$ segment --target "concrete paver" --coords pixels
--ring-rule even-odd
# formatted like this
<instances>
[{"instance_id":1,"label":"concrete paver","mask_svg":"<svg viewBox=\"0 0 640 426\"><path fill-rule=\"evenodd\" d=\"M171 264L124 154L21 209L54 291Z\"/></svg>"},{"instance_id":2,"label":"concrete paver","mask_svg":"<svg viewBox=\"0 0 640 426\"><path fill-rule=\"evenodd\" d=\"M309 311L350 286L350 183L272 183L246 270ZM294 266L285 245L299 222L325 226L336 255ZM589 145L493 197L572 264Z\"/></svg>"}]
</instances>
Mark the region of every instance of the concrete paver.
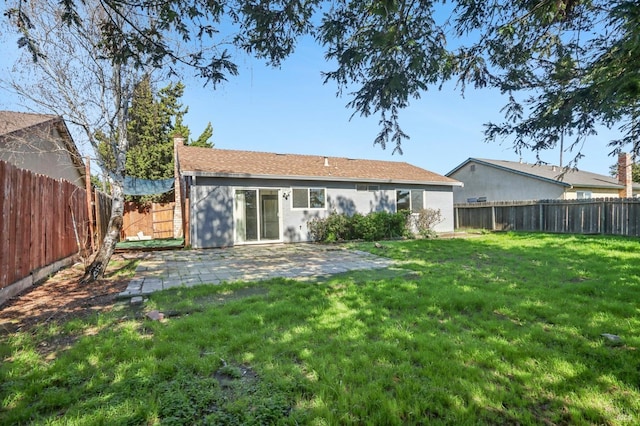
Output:
<instances>
[{"instance_id":1,"label":"concrete paver","mask_svg":"<svg viewBox=\"0 0 640 426\"><path fill-rule=\"evenodd\" d=\"M297 244L251 245L219 249L146 252L137 268L134 276L125 291L120 293L120 297L133 297L147 295L155 291L182 286L186 287L203 284L218 284L225 282L262 280L279 277L298 279L305 279L356 270L384 268L391 266L393 261L369 253L332 246L301 243Z\"/></svg>"}]
</instances>

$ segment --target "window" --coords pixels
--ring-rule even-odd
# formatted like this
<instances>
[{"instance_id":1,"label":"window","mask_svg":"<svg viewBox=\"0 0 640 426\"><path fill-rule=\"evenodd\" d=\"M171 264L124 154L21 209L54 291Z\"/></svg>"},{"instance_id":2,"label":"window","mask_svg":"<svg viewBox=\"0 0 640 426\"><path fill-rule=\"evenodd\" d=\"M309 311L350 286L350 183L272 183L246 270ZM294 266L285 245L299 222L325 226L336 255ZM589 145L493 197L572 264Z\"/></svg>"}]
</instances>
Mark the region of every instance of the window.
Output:
<instances>
[{"instance_id":1,"label":"window","mask_svg":"<svg viewBox=\"0 0 640 426\"><path fill-rule=\"evenodd\" d=\"M357 184L356 187L356 191L361 192L366 192L364 191L372 192L379 191L379 185L371 185L361 184Z\"/></svg>"},{"instance_id":2,"label":"window","mask_svg":"<svg viewBox=\"0 0 640 426\"><path fill-rule=\"evenodd\" d=\"M292 208L308 208L308 189L293 188L292 193Z\"/></svg>"},{"instance_id":3,"label":"window","mask_svg":"<svg viewBox=\"0 0 640 426\"><path fill-rule=\"evenodd\" d=\"M325 189L321 188L292 188L292 208L297 209L303 208L318 209L324 209L326 205Z\"/></svg>"},{"instance_id":4,"label":"window","mask_svg":"<svg viewBox=\"0 0 640 426\"><path fill-rule=\"evenodd\" d=\"M396 211L405 210L416 211L420 210L424 208L424 190L396 190Z\"/></svg>"},{"instance_id":5,"label":"window","mask_svg":"<svg viewBox=\"0 0 640 426\"><path fill-rule=\"evenodd\" d=\"M591 199L592 197L592 192L590 191L577 191L577 199Z\"/></svg>"}]
</instances>

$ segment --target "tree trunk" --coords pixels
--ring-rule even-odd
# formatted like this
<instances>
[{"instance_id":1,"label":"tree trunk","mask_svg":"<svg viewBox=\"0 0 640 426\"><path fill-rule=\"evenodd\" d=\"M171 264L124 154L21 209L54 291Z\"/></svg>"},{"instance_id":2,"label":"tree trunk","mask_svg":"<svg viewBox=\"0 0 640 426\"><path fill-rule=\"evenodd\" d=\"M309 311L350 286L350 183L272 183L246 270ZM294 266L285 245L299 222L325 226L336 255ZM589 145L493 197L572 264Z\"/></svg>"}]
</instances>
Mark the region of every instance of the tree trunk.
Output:
<instances>
[{"instance_id":1,"label":"tree trunk","mask_svg":"<svg viewBox=\"0 0 640 426\"><path fill-rule=\"evenodd\" d=\"M124 200L123 186L121 182L114 182L112 185L112 206L110 218L107 231L100 248L96 254L92 262L86 270L84 275L80 281L80 284L88 284L93 282L102 277L104 273L117 244L123 224Z\"/></svg>"}]
</instances>

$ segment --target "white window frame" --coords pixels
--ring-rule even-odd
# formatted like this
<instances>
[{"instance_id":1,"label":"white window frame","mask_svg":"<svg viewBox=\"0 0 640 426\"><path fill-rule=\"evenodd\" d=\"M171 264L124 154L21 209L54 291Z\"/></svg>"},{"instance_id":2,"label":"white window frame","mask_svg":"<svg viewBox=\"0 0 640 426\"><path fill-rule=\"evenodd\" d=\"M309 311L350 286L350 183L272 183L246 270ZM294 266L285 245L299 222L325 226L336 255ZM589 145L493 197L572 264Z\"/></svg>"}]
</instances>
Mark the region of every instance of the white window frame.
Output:
<instances>
[{"instance_id":1,"label":"white window frame","mask_svg":"<svg viewBox=\"0 0 640 426\"><path fill-rule=\"evenodd\" d=\"M398 208L398 191L409 191L409 211L416 212L425 208L426 198L424 189L416 189L400 188L396 188L395 193L395 204L396 212L400 211ZM422 206L417 207L413 205L412 191L422 191Z\"/></svg>"},{"instance_id":2,"label":"white window frame","mask_svg":"<svg viewBox=\"0 0 640 426\"><path fill-rule=\"evenodd\" d=\"M297 211L306 210L326 210L327 202L327 189L323 187L291 187L291 210ZM307 207L294 207L294 195L293 197L294 190L306 190L307 195L306 199L307 203ZM324 195L323 200L324 203L322 207L311 207L311 201L310 196L311 190L319 190L323 191Z\"/></svg>"},{"instance_id":3,"label":"white window frame","mask_svg":"<svg viewBox=\"0 0 640 426\"><path fill-rule=\"evenodd\" d=\"M576 199L580 200L585 199L591 199L592 197L592 191L576 191Z\"/></svg>"},{"instance_id":4,"label":"white window frame","mask_svg":"<svg viewBox=\"0 0 640 426\"><path fill-rule=\"evenodd\" d=\"M380 186L378 185L360 184L356 184L356 191L359 192L376 192L380 190Z\"/></svg>"}]
</instances>

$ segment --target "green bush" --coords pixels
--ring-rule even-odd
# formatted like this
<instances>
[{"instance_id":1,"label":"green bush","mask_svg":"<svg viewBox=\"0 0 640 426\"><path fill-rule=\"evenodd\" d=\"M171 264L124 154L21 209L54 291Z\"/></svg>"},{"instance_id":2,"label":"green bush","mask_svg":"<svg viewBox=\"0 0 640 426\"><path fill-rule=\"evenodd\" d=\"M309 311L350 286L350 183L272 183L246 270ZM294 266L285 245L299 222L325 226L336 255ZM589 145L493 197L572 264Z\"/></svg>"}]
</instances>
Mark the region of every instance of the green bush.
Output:
<instances>
[{"instance_id":1,"label":"green bush","mask_svg":"<svg viewBox=\"0 0 640 426\"><path fill-rule=\"evenodd\" d=\"M339 214L335 211L325 218L314 218L308 222L308 226L312 239L316 241L331 242L349 240L358 240L373 241L392 238L406 237L411 235L408 228L408 221L410 217L410 212L406 211L402 211L397 213L379 212L374 212L367 215L363 215L359 213L349 216L345 214Z\"/></svg>"},{"instance_id":2,"label":"green bush","mask_svg":"<svg viewBox=\"0 0 640 426\"><path fill-rule=\"evenodd\" d=\"M326 219L326 227L327 231L326 240L332 242L339 241L343 241L349 238L349 228L348 223L349 221L347 216L333 211Z\"/></svg>"},{"instance_id":3,"label":"green bush","mask_svg":"<svg viewBox=\"0 0 640 426\"><path fill-rule=\"evenodd\" d=\"M417 215L413 217L414 224L418 232L418 234L424 238L432 238L436 236L436 232L433 230L434 226L443 221L443 218L440 209L434 209L426 208L428 209L423 209L417 212Z\"/></svg>"},{"instance_id":4,"label":"green bush","mask_svg":"<svg viewBox=\"0 0 640 426\"><path fill-rule=\"evenodd\" d=\"M333 211L327 218L320 218L316 217L308 222L308 228L312 238L315 241L333 242L346 240L350 238L350 233L349 220L347 216Z\"/></svg>"}]
</instances>

